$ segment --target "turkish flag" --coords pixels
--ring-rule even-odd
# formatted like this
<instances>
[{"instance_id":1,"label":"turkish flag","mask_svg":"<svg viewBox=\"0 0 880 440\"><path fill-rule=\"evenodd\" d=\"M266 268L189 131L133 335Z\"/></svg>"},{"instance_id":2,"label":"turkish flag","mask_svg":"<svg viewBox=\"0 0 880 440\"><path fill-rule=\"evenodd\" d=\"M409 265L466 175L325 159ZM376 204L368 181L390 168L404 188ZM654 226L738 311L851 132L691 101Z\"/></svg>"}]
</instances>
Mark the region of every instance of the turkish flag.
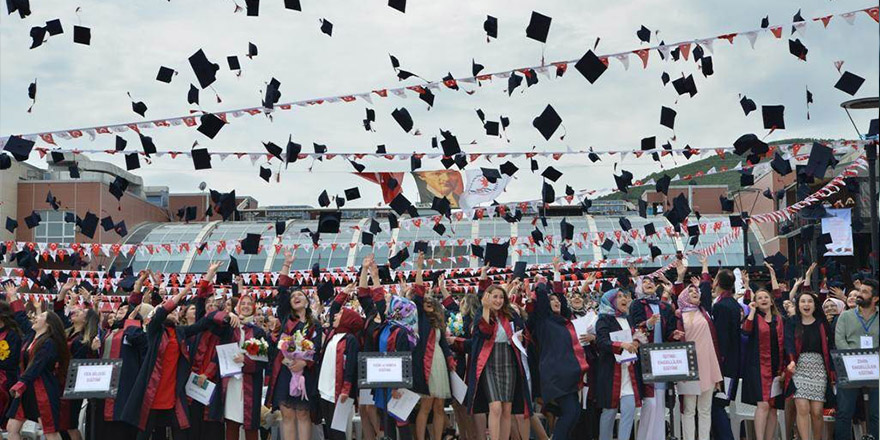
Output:
<instances>
[{"instance_id":1,"label":"turkish flag","mask_svg":"<svg viewBox=\"0 0 880 440\"><path fill-rule=\"evenodd\" d=\"M376 173L353 173L371 182L381 185L383 197L386 204L391 202L396 196L402 192L402 180L405 173L399 172L394 173L384 172L380 172ZM392 179L397 182L394 188L389 187L389 183Z\"/></svg>"}]
</instances>

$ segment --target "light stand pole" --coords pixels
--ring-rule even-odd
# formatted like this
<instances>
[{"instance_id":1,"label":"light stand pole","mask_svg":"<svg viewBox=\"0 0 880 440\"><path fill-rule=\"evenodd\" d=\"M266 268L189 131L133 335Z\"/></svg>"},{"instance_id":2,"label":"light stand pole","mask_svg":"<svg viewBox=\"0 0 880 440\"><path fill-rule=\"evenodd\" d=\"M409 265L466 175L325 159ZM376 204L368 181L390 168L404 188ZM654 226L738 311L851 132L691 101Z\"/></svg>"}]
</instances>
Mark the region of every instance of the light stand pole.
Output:
<instances>
[{"instance_id":1,"label":"light stand pole","mask_svg":"<svg viewBox=\"0 0 880 440\"><path fill-rule=\"evenodd\" d=\"M878 222L877 164L878 156L878 140L875 135L873 142L865 146L865 151L868 164L869 182L869 201L871 232L871 251L869 256L869 260L871 264L871 272L874 279L880 279L880 234ZM866 136L861 132L850 114L849 110L855 110L874 109L873 115L877 116L876 109L880 107L880 98L876 97L860 98L842 102L840 106L844 109L860 139L865 140Z\"/></svg>"}]
</instances>

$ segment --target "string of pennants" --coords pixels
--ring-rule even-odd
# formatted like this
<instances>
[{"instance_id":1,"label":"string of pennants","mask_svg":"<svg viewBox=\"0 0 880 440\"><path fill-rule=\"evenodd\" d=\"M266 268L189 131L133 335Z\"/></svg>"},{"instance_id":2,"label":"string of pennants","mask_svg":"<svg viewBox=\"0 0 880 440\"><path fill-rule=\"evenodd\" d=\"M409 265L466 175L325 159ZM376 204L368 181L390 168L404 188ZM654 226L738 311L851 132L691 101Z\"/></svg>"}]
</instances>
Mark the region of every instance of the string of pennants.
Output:
<instances>
[{"instance_id":1,"label":"string of pennants","mask_svg":"<svg viewBox=\"0 0 880 440\"><path fill-rule=\"evenodd\" d=\"M673 148L665 146L660 150L642 150L638 149L622 150L597 150L593 148L576 150L571 149L551 151L511 152L469 152L460 154L468 158L468 162L474 162L480 159L484 159L490 162L494 159L544 158L558 161L564 157L586 156L593 162L608 158L622 161L630 155L640 158L645 155L674 156L683 157L688 160L694 156L699 156L704 151L710 151L722 157L735 150L734 146L699 149L689 147L683 148ZM408 164L413 159L454 159L441 153L382 153L370 152L348 153L301 153L296 156L298 160L310 159L331 161L339 157L349 162L367 158L391 161L404 161ZM53 154L68 152L75 155L86 154L129 155L133 154L145 157L167 157L173 159L183 158L192 159L193 155L192 151L176 150L167 150L148 153L141 151L130 151L111 149L52 149L44 147L34 147L42 159L49 155L49 160L55 160ZM232 152L208 152L209 155L223 161L231 157L239 159L248 158L253 166L264 159L270 165L276 158L283 163L286 159L284 153L278 155L265 151L258 152L248 151L234 151ZM835 154L840 154L851 148L865 146L869 141L857 140L836 140L822 143L834 149ZM800 143L770 144L770 150L767 154L772 156L774 151L786 152L794 154L806 144ZM385 171L370 168L371 172ZM315 172L314 168L310 165L310 172ZM423 172L428 169L420 168Z\"/></svg>"},{"instance_id":2,"label":"string of pennants","mask_svg":"<svg viewBox=\"0 0 880 440\"><path fill-rule=\"evenodd\" d=\"M357 275L357 267L329 269L315 278L310 270L293 270L289 275L294 281L293 287L310 287L313 291L315 285L322 282L330 282L337 286L342 286L355 282ZM560 266L569 273L563 277L563 284L568 287L581 287L586 281L586 276L576 274L575 269L600 269L607 264L634 265L646 262L648 257L635 257L578 263L565 263ZM476 293L480 268L458 268L443 270L446 274L447 289L452 293L461 294L471 292ZM278 272L241 274L250 284L246 289L258 298L270 298L275 295L274 288L280 276ZM88 280L99 290L116 291L120 279L109 278L105 271L93 271L57 270L53 272L64 273L76 278ZM683 252L681 256L697 255L710 256L715 254L736 241L741 233L741 228L734 228L730 233L708 246ZM186 274L181 277L178 273L173 273L153 287L178 289L189 282L196 284L202 279L203 274ZM4 268L7 278L13 277L26 288L32 288L34 283L21 275L20 269ZM121 295L94 294L92 298L106 304L112 304L114 310L123 299ZM487 277L496 282L503 282L510 272L509 268L500 269L490 268ZM23 293L24 300L45 301L53 301L56 295L33 293ZM593 283L610 282L613 286L619 282L616 277L603 277L601 272L596 272ZM675 255L662 255L657 258L663 261L672 260L663 270L670 268L679 257ZM533 272L552 268L552 264L536 264L527 269ZM406 270L392 273L392 277L398 276L408 280L414 271ZM217 293L228 297L232 295L231 289L220 287ZM194 287L192 293L187 295L187 299L193 298L195 291ZM163 299L171 298L170 294Z\"/></svg>"},{"instance_id":3,"label":"string of pennants","mask_svg":"<svg viewBox=\"0 0 880 440\"><path fill-rule=\"evenodd\" d=\"M201 256L204 252L218 254L240 255L244 253L239 240L219 240L196 243L124 244L78 243L66 244L6 241L6 248L13 252L25 249L35 251L43 259L57 258L62 260L75 253L91 256L102 255L109 257L139 253L145 255L188 253L194 250ZM772 212L754 215L747 219L750 223L776 222L789 219L800 210L820 202L844 188L846 178L857 176L859 171L867 168L866 156L861 156L815 193L794 204ZM489 242L498 243L508 240L518 255L537 255L544 252L553 252L556 248L555 243L563 242L560 237L548 234L539 247L531 235L521 242L518 237L488 237L472 239L439 239L426 241L432 247L478 245ZM634 228L627 231L622 230L582 232L577 240L572 240L571 244L581 250L585 246L600 246L606 238L616 240L618 244L638 240L645 242L650 238L640 229ZM301 249L328 249L363 248L362 243L324 243L311 245L276 243L272 245L277 256L286 251L296 252ZM717 232L729 226L729 221L700 222L700 233ZM683 232L677 232L671 224L657 230L656 238L678 238L687 235ZM403 245L408 248L415 242L390 240L374 242L374 248L387 248L391 250ZM463 262L468 256L440 257L441 262ZM422 226L421 219L413 219L412 225L418 228ZM257 250L258 255L268 250L262 243ZM407 223L401 222L403 226L408 228ZM436 221L440 222L440 216L436 216Z\"/></svg>"},{"instance_id":4,"label":"string of pennants","mask_svg":"<svg viewBox=\"0 0 880 440\"><path fill-rule=\"evenodd\" d=\"M440 81L429 81L421 85L377 89L372 91L307 99L276 104L271 109L261 106L214 112L215 116L228 123L230 119L264 114L269 115L276 110L291 110L295 107L307 107L335 103L351 103L359 100L372 103L373 98L386 98L390 96L405 98L411 94L417 96L446 88L455 90L464 89L464 84L480 86L482 81L490 81L496 78L506 79L514 75L528 78L530 83L536 83L538 73L549 79L563 76L568 69L576 64L579 59L575 59L528 67L521 67L509 70L483 74L475 72L473 76L454 78L450 76ZM777 40L782 39L784 26L774 25L758 29L729 33L701 39L686 40L676 43L657 45L602 55L598 57L607 67L614 58L628 70L630 57L635 54L642 62L646 68L651 54L656 49L664 60L675 50L687 60L693 46L700 46L714 54L714 42L722 40L733 44L738 37L745 37L753 48L758 36L769 33ZM41 140L46 143L57 146L56 139L69 140L88 136L92 141L100 134L112 134L134 131L140 134L142 130L173 127L194 127L198 125L198 116L188 115L176 117L137 122L133 121L124 123L27 134L20 136L31 141ZM821 23L825 29L834 17L842 18L851 25L860 13L864 13L876 22L880 22L878 6L818 17L791 23L792 28L803 34L808 23ZM4 146L10 136L0 137L0 149ZM473 94L477 89L465 90L466 94Z\"/></svg>"}]
</instances>

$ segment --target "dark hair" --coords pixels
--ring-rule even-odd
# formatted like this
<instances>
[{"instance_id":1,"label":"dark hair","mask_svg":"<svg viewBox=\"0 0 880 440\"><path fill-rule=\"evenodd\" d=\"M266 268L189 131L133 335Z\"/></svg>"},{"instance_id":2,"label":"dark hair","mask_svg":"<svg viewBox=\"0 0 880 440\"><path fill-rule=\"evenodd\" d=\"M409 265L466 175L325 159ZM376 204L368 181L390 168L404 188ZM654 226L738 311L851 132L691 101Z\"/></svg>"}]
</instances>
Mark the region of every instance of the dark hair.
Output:
<instances>
[{"instance_id":1,"label":"dark hair","mask_svg":"<svg viewBox=\"0 0 880 440\"><path fill-rule=\"evenodd\" d=\"M56 370L56 374L59 380L63 382L66 375L70 358L71 357L65 334L65 330L62 320L57 314L50 310L46 312L46 322L47 328L45 332L37 338L33 345L33 349L34 353L38 353L43 344L49 339L55 344L58 355L58 367ZM32 357L29 361L28 367L36 360Z\"/></svg>"},{"instance_id":2,"label":"dark hair","mask_svg":"<svg viewBox=\"0 0 880 440\"><path fill-rule=\"evenodd\" d=\"M807 296L811 297L814 302L814 310L812 315L820 325L824 325L827 321L826 317L819 303L817 295L809 291L802 291L796 295L794 299L795 313L795 324L796 322L795 333L796 337L801 337L803 333L803 327L802 316L799 304L802 297Z\"/></svg>"},{"instance_id":3,"label":"dark hair","mask_svg":"<svg viewBox=\"0 0 880 440\"><path fill-rule=\"evenodd\" d=\"M16 333L21 334L21 330L17 322L14 318L14 315L8 302L4 301L0 301L0 323L3 323L4 328L8 329Z\"/></svg>"},{"instance_id":4,"label":"dark hair","mask_svg":"<svg viewBox=\"0 0 880 440\"><path fill-rule=\"evenodd\" d=\"M719 287L725 290L733 290L735 283L735 277L732 271L728 269L722 269L717 273L718 285Z\"/></svg>"},{"instance_id":5,"label":"dark hair","mask_svg":"<svg viewBox=\"0 0 880 440\"><path fill-rule=\"evenodd\" d=\"M445 330L446 326L445 313L445 309L439 301L432 297L427 296L423 299L425 305L429 303L433 306L433 312L429 312L423 308L423 310L427 316L431 327L436 329Z\"/></svg>"},{"instance_id":6,"label":"dark hair","mask_svg":"<svg viewBox=\"0 0 880 440\"><path fill-rule=\"evenodd\" d=\"M867 285L871 287L872 291L872 296L876 297L880 295L880 285L877 280L873 279L866 279L862 281L862 285Z\"/></svg>"}]
</instances>

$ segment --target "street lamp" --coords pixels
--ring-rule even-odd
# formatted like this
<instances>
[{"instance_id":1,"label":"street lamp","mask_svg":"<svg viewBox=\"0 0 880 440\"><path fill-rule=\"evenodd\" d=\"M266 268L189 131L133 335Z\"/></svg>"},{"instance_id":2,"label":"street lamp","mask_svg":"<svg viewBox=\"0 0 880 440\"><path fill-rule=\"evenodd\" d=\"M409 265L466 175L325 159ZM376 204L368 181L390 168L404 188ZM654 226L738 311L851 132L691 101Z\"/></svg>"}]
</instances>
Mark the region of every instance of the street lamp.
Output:
<instances>
[{"instance_id":1,"label":"street lamp","mask_svg":"<svg viewBox=\"0 0 880 440\"><path fill-rule=\"evenodd\" d=\"M880 252L880 231L878 231L878 205L877 180L877 171L876 164L878 156L878 141L875 136L873 141L865 147L867 160L868 164L870 201L869 202L871 223L871 246L873 258L870 259L872 266L872 272L874 279L878 279ZM880 105L880 98L876 97L871 97L867 98L860 98L842 102L841 106L845 111L860 139L866 140L866 136L859 130L850 113L850 110L856 110L877 109ZM877 114L875 110L874 115Z\"/></svg>"},{"instance_id":2,"label":"street lamp","mask_svg":"<svg viewBox=\"0 0 880 440\"><path fill-rule=\"evenodd\" d=\"M751 207L748 211L744 209L743 204L742 197L735 197L738 202L741 214L743 218L743 225L742 229L743 237L743 249L744 267L749 255L748 233L749 227L749 213L753 211L758 199L757 195ZM728 196L736 196L745 193L756 193L760 195L761 191L755 188L740 188L729 193Z\"/></svg>"}]
</instances>

